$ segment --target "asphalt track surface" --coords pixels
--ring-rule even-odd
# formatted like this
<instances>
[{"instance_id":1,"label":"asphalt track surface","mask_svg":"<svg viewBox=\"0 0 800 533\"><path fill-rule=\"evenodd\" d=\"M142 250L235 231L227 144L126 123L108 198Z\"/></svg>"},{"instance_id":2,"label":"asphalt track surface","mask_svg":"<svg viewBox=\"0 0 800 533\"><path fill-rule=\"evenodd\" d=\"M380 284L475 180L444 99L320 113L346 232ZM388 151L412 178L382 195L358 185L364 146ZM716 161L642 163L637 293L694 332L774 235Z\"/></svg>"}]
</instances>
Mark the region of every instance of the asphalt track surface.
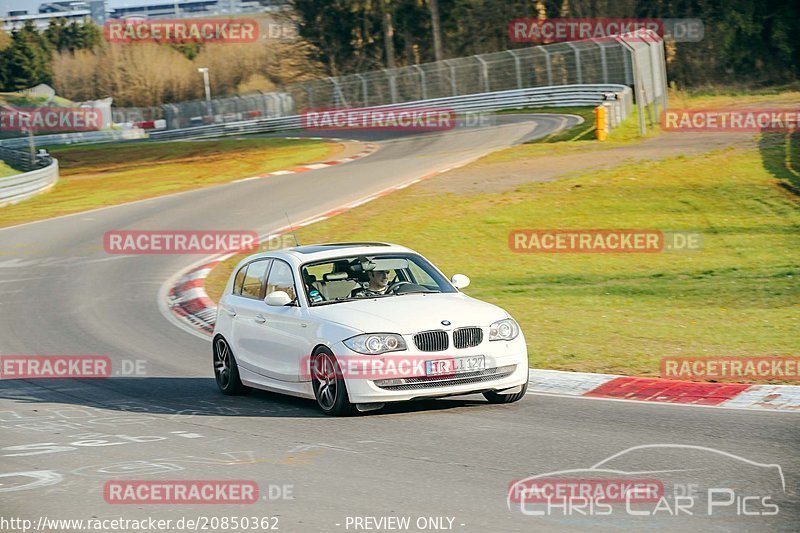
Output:
<instances>
[{"instance_id":1,"label":"asphalt track surface","mask_svg":"<svg viewBox=\"0 0 800 533\"><path fill-rule=\"evenodd\" d=\"M366 416L332 419L319 414L312 402L257 391L243 398L219 395L212 377L210 343L175 327L159 313L157 294L164 281L198 257L166 255L112 256L103 252L102 235L111 229L251 229L263 234L286 224L286 212L295 221L572 123L572 118L537 116L507 118L496 127L379 139L379 152L349 164L307 173L236 183L0 230L0 354L102 354L111 358L117 376L102 380L0 380L0 518L52 519L171 519L174 532L179 518L277 517L278 531L389 531L366 517L410 517L409 531L436 531L437 522L426 518L443 517L438 530L473 532L574 530L619 531L656 527L668 530L796 531L800 518L800 426L796 413L772 413L535 395L509 406L490 406L479 396L400 404ZM614 505L610 516L597 516L601 511L550 508L543 516L526 515L506 500L511 482L531 475L570 470L561 479L603 477L582 471L628 448L653 444L673 445L632 450L610 461L620 477L664 480L666 505L674 504L669 492L690 491L692 515L673 516L662 507L656 516L631 516L623 503ZM260 486L262 501L248 505L122 505L105 503L102 489L108 480L252 480ZM707 509L708 488L730 489L713 497L732 503ZM743 512L774 512L763 499L780 507L773 516L743 516ZM137 361L145 375L124 376ZM442 217L458 209L458 205L442 205ZM655 503L635 508L641 512L653 512ZM0 532L18 530L0 520ZM224 530L209 522L205 530Z\"/></svg>"}]
</instances>

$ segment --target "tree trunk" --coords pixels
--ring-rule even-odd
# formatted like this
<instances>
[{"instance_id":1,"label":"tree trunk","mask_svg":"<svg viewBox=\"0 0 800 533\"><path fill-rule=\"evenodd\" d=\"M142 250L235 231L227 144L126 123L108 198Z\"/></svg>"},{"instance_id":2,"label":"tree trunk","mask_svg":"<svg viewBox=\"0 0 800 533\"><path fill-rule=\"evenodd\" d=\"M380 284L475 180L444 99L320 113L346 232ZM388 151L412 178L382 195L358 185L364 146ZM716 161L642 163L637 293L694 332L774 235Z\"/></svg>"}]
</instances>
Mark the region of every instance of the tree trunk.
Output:
<instances>
[{"instance_id":1,"label":"tree trunk","mask_svg":"<svg viewBox=\"0 0 800 533\"><path fill-rule=\"evenodd\" d=\"M442 47L441 33L440 18L439 13L438 0L430 0L428 1L431 18L433 37L435 60L440 61L444 59Z\"/></svg>"},{"instance_id":2,"label":"tree trunk","mask_svg":"<svg viewBox=\"0 0 800 533\"><path fill-rule=\"evenodd\" d=\"M378 0L381 10L386 60L387 68L392 69L396 67L395 59L394 36L394 30L391 12L388 5L390 0Z\"/></svg>"}]
</instances>

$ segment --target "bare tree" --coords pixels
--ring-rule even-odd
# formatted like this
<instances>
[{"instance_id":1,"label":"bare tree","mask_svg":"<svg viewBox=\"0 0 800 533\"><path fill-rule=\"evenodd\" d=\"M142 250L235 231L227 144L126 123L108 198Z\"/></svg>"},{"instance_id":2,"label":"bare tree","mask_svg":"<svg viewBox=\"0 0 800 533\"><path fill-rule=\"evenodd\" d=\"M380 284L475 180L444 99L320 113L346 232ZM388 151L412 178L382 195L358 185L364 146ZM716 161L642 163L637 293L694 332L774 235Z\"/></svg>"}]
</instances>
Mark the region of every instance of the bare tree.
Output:
<instances>
[{"instance_id":1,"label":"bare tree","mask_svg":"<svg viewBox=\"0 0 800 533\"><path fill-rule=\"evenodd\" d=\"M396 65L395 59L394 36L394 29L391 11L389 5L389 0L378 0L381 12L384 38L384 44L386 56L386 63L388 68L393 69Z\"/></svg>"},{"instance_id":2,"label":"bare tree","mask_svg":"<svg viewBox=\"0 0 800 533\"><path fill-rule=\"evenodd\" d=\"M441 28L439 12L438 0L428 0L429 9L431 17L435 60L440 61L444 59L442 47Z\"/></svg>"}]
</instances>

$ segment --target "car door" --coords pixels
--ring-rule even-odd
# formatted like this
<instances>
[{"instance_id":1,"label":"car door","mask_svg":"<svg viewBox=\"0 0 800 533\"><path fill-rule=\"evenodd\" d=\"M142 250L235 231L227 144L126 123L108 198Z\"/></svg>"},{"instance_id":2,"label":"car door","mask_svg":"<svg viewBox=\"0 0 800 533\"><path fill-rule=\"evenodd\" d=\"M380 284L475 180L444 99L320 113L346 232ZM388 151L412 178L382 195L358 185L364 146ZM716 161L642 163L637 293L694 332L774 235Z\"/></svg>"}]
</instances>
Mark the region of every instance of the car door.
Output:
<instances>
[{"instance_id":1,"label":"car door","mask_svg":"<svg viewBox=\"0 0 800 533\"><path fill-rule=\"evenodd\" d=\"M284 291L294 300L291 304L283 306L269 306L261 300L260 305L266 321L261 326L267 340L266 350L258 355L258 366L266 370L266 375L278 380L296 382L301 380L301 365L310 354L315 340L310 338L313 328L309 327L308 310L301 306L297 292L298 288L292 267L283 260L275 259L268 274L265 295L275 291Z\"/></svg>"},{"instance_id":2,"label":"car door","mask_svg":"<svg viewBox=\"0 0 800 533\"><path fill-rule=\"evenodd\" d=\"M238 364L252 371L261 374L265 372L259 367L260 361L260 354L266 350L266 341L262 326L265 321L263 314L263 302L266 278L272 259L261 259L249 263L246 267L243 278L241 288L235 287L234 292L222 307L221 312L231 316L232 324L232 345Z\"/></svg>"}]
</instances>

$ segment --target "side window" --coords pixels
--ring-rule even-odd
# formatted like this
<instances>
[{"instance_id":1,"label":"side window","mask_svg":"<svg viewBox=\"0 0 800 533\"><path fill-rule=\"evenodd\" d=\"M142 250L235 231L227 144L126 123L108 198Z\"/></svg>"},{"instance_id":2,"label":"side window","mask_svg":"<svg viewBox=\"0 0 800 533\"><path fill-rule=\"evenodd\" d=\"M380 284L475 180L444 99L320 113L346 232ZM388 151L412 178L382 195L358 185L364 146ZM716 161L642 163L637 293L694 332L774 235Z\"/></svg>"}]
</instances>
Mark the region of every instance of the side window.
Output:
<instances>
[{"instance_id":1,"label":"side window","mask_svg":"<svg viewBox=\"0 0 800 533\"><path fill-rule=\"evenodd\" d=\"M269 260L261 260L249 264L244 277L241 295L245 297L260 299L264 299L264 293L262 292L263 280L270 262Z\"/></svg>"},{"instance_id":2,"label":"side window","mask_svg":"<svg viewBox=\"0 0 800 533\"><path fill-rule=\"evenodd\" d=\"M292 300L297 299L291 267L283 261L275 260L268 277L266 293L267 295L275 291L283 291L287 293Z\"/></svg>"},{"instance_id":3,"label":"side window","mask_svg":"<svg viewBox=\"0 0 800 533\"><path fill-rule=\"evenodd\" d=\"M238 271L234 280L233 289L233 295L241 295L243 282L245 278L245 274L248 267L248 265L245 265Z\"/></svg>"},{"instance_id":4,"label":"side window","mask_svg":"<svg viewBox=\"0 0 800 533\"><path fill-rule=\"evenodd\" d=\"M426 286L431 287L438 287L437 282L415 262L410 260L409 263L409 268L414 279L415 283Z\"/></svg>"}]
</instances>

